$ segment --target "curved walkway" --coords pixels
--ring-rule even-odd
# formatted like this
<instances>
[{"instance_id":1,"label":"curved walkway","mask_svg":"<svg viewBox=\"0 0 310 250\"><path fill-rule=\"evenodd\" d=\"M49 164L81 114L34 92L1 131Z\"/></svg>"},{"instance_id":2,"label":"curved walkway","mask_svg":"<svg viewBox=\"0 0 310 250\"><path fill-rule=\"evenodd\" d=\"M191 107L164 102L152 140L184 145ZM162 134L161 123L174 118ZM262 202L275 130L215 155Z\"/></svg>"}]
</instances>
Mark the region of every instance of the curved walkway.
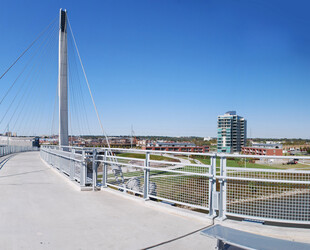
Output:
<instances>
[{"instance_id":1,"label":"curved walkway","mask_svg":"<svg viewBox=\"0 0 310 250\"><path fill-rule=\"evenodd\" d=\"M0 171L0 235L1 249L142 249L184 235L209 225L207 221L197 220L172 214L158 209L147 206L135 201L121 197L110 192L84 192L76 191L72 184L42 162L38 152L19 153L11 158ZM199 232L161 246L157 249L214 249L216 241L200 235Z\"/></svg>"}]
</instances>

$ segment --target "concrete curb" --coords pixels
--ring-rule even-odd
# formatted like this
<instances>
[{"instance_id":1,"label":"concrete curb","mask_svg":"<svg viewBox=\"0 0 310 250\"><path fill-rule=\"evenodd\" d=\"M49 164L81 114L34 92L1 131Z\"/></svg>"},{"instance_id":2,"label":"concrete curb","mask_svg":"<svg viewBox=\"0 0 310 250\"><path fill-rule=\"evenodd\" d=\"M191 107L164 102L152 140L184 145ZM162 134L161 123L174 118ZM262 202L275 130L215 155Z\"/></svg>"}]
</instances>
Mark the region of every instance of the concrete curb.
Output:
<instances>
[{"instance_id":1,"label":"concrete curb","mask_svg":"<svg viewBox=\"0 0 310 250\"><path fill-rule=\"evenodd\" d=\"M228 219L223 221L215 221L215 224L218 224L238 230L259 235L275 238L286 240L299 242L306 243L310 243L310 229L305 228L285 227L278 226L272 225L264 225L256 223L250 222L236 221Z\"/></svg>"}]
</instances>

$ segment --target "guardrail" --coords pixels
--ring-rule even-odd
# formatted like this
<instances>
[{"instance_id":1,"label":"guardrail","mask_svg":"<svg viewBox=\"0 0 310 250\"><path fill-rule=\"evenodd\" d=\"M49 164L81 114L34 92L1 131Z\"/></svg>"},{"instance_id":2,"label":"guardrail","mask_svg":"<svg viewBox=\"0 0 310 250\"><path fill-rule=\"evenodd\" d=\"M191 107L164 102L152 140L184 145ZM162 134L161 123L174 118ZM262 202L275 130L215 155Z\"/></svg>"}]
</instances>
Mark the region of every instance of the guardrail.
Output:
<instances>
[{"instance_id":1,"label":"guardrail","mask_svg":"<svg viewBox=\"0 0 310 250\"><path fill-rule=\"evenodd\" d=\"M304 224L310 224L310 170L286 169L271 169L267 166L262 165L262 168L257 168L257 164L253 167L249 162L247 167L245 159L258 158L262 161L279 160L286 161L297 156L257 156L204 153L194 153L124 149L91 148L44 146L41 149L41 157L49 164L58 169L72 179L84 186L111 188L138 196L146 200L163 201L180 207L207 212L209 216L224 219L228 216L267 221ZM232 158L244 160L244 167L229 166ZM203 162L189 157L198 156L207 158ZM310 157L303 156L298 158L310 163ZM124 156L117 154L125 152L137 154Z\"/></svg>"},{"instance_id":2,"label":"guardrail","mask_svg":"<svg viewBox=\"0 0 310 250\"><path fill-rule=\"evenodd\" d=\"M22 146L4 145L0 145L0 157L2 157L10 154L22 152L31 151L38 151L39 149L38 147L26 146Z\"/></svg>"}]
</instances>

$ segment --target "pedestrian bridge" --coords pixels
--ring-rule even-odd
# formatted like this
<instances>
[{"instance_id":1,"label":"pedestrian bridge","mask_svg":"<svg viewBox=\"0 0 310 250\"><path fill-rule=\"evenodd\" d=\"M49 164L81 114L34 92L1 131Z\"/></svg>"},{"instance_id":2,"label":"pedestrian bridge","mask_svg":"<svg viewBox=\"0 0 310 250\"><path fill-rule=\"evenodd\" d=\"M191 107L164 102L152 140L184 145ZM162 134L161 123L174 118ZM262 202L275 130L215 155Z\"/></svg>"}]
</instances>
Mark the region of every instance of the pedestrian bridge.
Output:
<instances>
[{"instance_id":1,"label":"pedestrian bridge","mask_svg":"<svg viewBox=\"0 0 310 250\"><path fill-rule=\"evenodd\" d=\"M154 246L158 249L213 249L216 245L216 241L199 234L200 230L211 225L213 221L204 214L199 215L189 211L184 211L175 207L171 208L167 205L150 202L120 192L107 189L97 192L81 192L74 183L41 160L39 152L22 152L24 153L13 154L0 171L0 213L1 217L0 230L0 238L2 249L101 249L105 248L112 249L141 249ZM251 223L226 220L222 222L216 222L246 231L274 237L303 242L309 242L309 229L303 228L283 228L275 226L267 226Z\"/></svg>"},{"instance_id":2,"label":"pedestrian bridge","mask_svg":"<svg viewBox=\"0 0 310 250\"><path fill-rule=\"evenodd\" d=\"M46 165L40 158L39 152L27 152L14 155L3 167L0 172L0 214L1 218L0 229L0 240L2 249L113 249L137 249L146 248L156 244L176 238L210 225L210 220L201 220L170 213L158 208L150 207L140 202L124 198L107 191L103 192L81 192L71 183L54 170ZM204 249L214 246L216 242L200 235L197 233L169 244L169 247Z\"/></svg>"}]
</instances>

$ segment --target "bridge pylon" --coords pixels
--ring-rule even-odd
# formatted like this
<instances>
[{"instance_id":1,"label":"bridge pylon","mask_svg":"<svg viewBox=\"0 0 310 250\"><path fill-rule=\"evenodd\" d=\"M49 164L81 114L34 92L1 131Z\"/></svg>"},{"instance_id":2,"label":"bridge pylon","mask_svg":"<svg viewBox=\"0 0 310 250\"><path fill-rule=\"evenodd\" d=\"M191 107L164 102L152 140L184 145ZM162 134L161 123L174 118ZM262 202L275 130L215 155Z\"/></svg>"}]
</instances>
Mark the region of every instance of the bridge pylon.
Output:
<instances>
[{"instance_id":1,"label":"bridge pylon","mask_svg":"<svg viewBox=\"0 0 310 250\"><path fill-rule=\"evenodd\" d=\"M67 65L68 67L67 44L67 14L66 10L60 9L59 22L59 64L58 85L59 107L59 146L69 146L68 129L68 78L67 74L68 72Z\"/></svg>"}]
</instances>

